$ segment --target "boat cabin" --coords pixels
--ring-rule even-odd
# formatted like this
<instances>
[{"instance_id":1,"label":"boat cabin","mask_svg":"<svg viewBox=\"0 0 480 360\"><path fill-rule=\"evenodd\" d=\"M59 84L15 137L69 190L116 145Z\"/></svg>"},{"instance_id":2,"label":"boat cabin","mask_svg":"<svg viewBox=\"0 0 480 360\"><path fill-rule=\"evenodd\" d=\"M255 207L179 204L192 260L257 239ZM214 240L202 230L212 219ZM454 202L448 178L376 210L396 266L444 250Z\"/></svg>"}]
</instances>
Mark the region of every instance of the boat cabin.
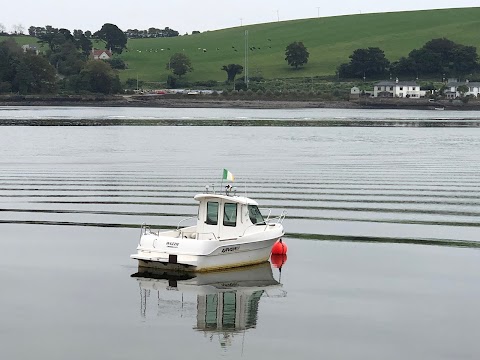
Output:
<instances>
[{"instance_id":1,"label":"boat cabin","mask_svg":"<svg viewBox=\"0 0 480 360\"><path fill-rule=\"evenodd\" d=\"M267 225L258 207L258 203L253 200L246 197L215 194L199 194L194 197L199 203L196 231L199 239L206 240L206 239L219 240L232 240L253 232L256 225Z\"/></svg>"}]
</instances>

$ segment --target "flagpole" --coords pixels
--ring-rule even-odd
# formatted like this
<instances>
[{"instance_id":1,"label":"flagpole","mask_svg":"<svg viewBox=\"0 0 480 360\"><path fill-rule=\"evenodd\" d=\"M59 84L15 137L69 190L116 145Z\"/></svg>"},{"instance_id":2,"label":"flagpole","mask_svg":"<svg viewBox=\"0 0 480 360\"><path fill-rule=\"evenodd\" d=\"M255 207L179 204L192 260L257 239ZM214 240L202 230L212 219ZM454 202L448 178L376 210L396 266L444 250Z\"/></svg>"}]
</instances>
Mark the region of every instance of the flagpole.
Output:
<instances>
[{"instance_id":1,"label":"flagpole","mask_svg":"<svg viewBox=\"0 0 480 360\"><path fill-rule=\"evenodd\" d=\"M225 170L223 170L222 173L221 188L220 192L221 191L222 193L223 189L222 191L223 187L223 174Z\"/></svg>"}]
</instances>

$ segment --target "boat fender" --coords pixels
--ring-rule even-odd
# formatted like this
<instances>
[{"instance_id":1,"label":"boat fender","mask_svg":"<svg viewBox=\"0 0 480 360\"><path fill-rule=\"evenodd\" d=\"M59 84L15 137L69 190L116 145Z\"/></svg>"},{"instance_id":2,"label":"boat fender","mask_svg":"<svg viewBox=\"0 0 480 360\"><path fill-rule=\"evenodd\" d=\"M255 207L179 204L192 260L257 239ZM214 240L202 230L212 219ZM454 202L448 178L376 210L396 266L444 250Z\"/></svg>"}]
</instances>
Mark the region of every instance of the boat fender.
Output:
<instances>
[{"instance_id":1,"label":"boat fender","mask_svg":"<svg viewBox=\"0 0 480 360\"><path fill-rule=\"evenodd\" d=\"M272 250L272 254L275 255L286 255L287 253L287 245L284 243L283 243L282 239L280 239L273 245Z\"/></svg>"}]
</instances>

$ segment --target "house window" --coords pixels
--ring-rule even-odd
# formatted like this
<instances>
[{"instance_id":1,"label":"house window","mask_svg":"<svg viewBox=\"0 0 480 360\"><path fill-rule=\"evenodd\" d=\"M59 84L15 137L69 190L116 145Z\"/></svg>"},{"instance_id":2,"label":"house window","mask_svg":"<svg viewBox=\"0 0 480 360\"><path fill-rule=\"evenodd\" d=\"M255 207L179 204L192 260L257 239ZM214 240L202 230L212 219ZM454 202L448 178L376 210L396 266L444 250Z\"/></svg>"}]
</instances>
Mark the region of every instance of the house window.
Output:
<instances>
[{"instance_id":1,"label":"house window","mask_svg":"<svg viewBox=\"0 0 480 360\"><path fill-rule=\"evenodd\" d=\"M401 90L399 91L403 91L403 87L398 88Z\"/></svg>"},{"instance_id":2,"label":"house window","mask_svg":"<svg viewBox=\"0 0 480 360\"><path fill-rule=\"evenodd\" d=\"M237 211L237 204L227 203L224 206L224 214L223 225L226 226L236 227Z\"/></svg>"},{"instance_id":3,"label":"house window","mask_svg":"<svg viewBox=\"0 0 480 360\"><path fill-rule=\"evenodd\" d=\"M217 202L208 202L207 205L207 211L206 224L213 225L217 225L218 223L218 217L219 203Z\"/></svg>"}]
</instances>

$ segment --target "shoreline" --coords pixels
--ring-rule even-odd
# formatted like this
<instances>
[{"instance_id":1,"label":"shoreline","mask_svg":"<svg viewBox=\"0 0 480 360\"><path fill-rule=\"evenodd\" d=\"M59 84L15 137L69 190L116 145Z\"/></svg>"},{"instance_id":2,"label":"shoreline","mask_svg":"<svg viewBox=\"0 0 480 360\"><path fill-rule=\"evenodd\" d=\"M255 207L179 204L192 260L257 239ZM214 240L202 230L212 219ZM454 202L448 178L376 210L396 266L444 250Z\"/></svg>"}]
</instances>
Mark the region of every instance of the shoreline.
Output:
<instances>
[{"instance_id":1,"label":"shoreline","mask_svg":"<svg viewBox=\"0 0 480 360\"><path fill-rule=\"evenodd\" d=\"M157 96L153 95L133 96L105 96L101 95L79 96L15 96L0 96L0 106L6 107L11 106L82 106L105 107L140 107L163 108L228 108L251 109L292 109L315 108L351 109L430 110L439 110L437 109L464 111L480 111L480 101L475 100L465 103L459 100L442 100L431 102L426 99L353 99L349 101L343 100L328 101L311 99L307 100L277 99L272 100L260 99L245 99L203 96L181 97Z\"/></svg>"}]
</instances>

